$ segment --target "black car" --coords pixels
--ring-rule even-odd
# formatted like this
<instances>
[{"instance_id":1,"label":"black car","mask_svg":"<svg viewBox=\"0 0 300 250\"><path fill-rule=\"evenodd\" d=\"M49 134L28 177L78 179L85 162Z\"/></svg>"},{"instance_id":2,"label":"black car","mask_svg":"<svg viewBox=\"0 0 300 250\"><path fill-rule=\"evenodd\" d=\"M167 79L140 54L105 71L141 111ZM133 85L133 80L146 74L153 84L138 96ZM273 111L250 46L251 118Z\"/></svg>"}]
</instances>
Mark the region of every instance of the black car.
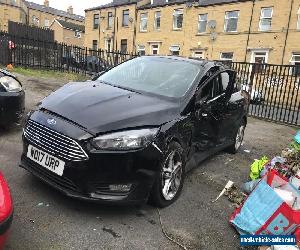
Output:
<instances>
[{"instance_id":1,"label":"black car","mask_svg":"<svg viewBox=\"0 0 300 250\"><path fill-rule=\"evenodd\" d=\"M14 123L19 123L23 116L25 108L25 94L21 84L15 76L8 72L0 69L0 127L6 127L11 125Z\"/></svg>"},{"instance_id":2,"label":"black car","mask_svg":"<svg viewBox=\"0 0 300 250\"><path fill-rule=\"evenodd\" d=\"M30 114L24 130L24 150L20 166L24 168L70 197L93 201L114 203L142 203L149 199L156 205L162 207L169 205L177 199L182 189L185 174L202 160L221 150L227 149L235 153L241 145L247 121L249 97L245 92L241 92L235 82L236 73L216 63L176 57L149 57L145 56L130 60L104 73L95 81L68 84L44 99L38 109Z\"/></svg>"}]
</instances>

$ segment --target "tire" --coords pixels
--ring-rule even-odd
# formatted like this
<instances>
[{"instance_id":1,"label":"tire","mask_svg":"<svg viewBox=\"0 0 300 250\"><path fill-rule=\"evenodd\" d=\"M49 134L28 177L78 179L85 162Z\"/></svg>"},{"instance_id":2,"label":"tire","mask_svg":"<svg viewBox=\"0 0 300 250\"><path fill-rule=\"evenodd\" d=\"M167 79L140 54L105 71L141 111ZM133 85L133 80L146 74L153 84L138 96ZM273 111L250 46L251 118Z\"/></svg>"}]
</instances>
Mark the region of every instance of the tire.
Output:
<instances>
[{"instance_id":1,"label":"tire","mask_svg":"<svg viewBox=\"0 0 300 250\"><path fill-rule=\"evenodd\" d=\"M246 126L246 125L245 121L243 121L238 128L235 135L234 142L231 146L228 147L226 151L233 154L237 153L241 146L244 138L244 134Z\"/></svg>"},{"instance_id":2,"label":"tire","mask_svg":"<svg viewBox=\"0 0 300 250\"><path fill-rule=\"evenodd\" d=\"M162 208L168 206L177 200L181 193L183 185L185 174L185 160L182 147L179 143L175 142L171 142L168 147L168 150L164 160L162 162L160 171L153 185L149 200L152 205Z\"/></svg>"}]
</instances>

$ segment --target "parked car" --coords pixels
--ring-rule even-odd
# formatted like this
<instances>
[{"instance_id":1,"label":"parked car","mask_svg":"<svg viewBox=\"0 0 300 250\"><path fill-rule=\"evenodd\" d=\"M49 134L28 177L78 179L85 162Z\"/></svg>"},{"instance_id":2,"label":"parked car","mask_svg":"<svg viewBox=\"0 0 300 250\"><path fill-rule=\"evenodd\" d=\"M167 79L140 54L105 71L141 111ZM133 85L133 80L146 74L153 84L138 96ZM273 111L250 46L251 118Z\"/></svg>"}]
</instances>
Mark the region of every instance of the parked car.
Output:
<instances>
[{"instance_id":1,"label":"parked car","mask_svg":"<svg viewBox=\"0 0 300 250\"><path fill-rule=\"evenodd\" d=\"M68 52L70 53L65 53L62 55L62 59L61 64L67 66L77 68L79 69L97 73L107 69L112 68L112 66L109 62L102 58L97 57L92 55L86 56L83 54L72 52Z\"/></svg>"},{"instance_id":2,"label":"parked car","mask_svg":"<svg viewBox=\"0 0 300 250\"><path fill-rule=\"evenodd\" d=\"M19 123L23 116L25 108L25 94L22 85L18 79L12 74L4 70L0 70L0 126L8 126L14 123Z\"/></svg>"},{"instance_id":3,"label":"parked car","mask_svg":"<svg viewBox=\"0 0 300 250\"><path fill-rule=\"evenodd\" d=\"M0 201L1 199L0 206L0 249L3 249L5 245L7 239L9 235L10 227L12 222L13 216L13 205L11 196L9 188L7 183L2 173L0 171Z\"/></svg>"},{"instance_id":4,"label":"parked car","mask_svg":"<svg viewBox=\"0 0 300 250\"><path fill-rule=\"evenodd\" d=\"M93 201L115 203L142 203L149 199L154 204L161 207L168 206L177 199L181 192L186 172L197 166L199 162L221 150L226 149L234 153L240 148L247 122L248 103L245 98L235 84L236 73L216 63L176 57L145 56L130 60L102 74L94 81L78 83L69 83L43 100L40 106L28 116L23 135L24 149L20 166L70 197Z\"/></svg>"}]
</instances>

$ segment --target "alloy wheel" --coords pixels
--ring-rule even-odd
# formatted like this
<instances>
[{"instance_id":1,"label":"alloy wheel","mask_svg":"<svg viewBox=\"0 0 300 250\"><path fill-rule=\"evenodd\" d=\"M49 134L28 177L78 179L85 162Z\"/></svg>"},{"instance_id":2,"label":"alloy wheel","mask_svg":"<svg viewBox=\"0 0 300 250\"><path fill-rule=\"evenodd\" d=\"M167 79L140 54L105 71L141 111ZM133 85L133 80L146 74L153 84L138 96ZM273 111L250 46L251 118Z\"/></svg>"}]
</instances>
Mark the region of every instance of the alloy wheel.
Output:
<instances>
[{"instance_id":1,"label":"alloy wheel","mask_svg":"<svg viewBox=\"0 0 300 250\"><path fill-rule=\"evenodd\" d=\"M182 160L180 152L176 151L172 151L168 156L166 160L161 174L162 186L162 194L165 200L171 200L176 196L177 192L178 191L181 184L183 171L182 170Z\"/></svg>"}]
</instances>

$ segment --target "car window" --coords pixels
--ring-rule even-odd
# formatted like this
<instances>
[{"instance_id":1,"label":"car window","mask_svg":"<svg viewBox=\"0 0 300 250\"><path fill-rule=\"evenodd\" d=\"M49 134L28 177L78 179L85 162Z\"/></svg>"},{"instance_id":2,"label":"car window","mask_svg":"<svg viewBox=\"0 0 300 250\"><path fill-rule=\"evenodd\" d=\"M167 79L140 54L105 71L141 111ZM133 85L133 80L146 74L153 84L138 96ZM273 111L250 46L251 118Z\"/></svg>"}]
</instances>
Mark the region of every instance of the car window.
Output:
<instances>
[{"instance_id":1,"label":"car window","mask_svg":"<svg viewBox=\"0 0 300 250\"><path fill-rule=\"evenodd\" d=\"M186 61L167 58L155 57L140 57L126 62L112 69L99 77L98 80L122 88L127 88L132 90L151 93L169 97L173 97L178 98L183 96L193 84L200 71L200 67L197 65Z\"/></svg>"},{"instance_id":2,"label":"car window","mask_svg":"<svg viewBox=\"0 0 300 250\"><path fill-rule=\"evenodd\" d=\"M222 72L221 75L222 84L223 92L226 90L229 84L230 78L230 76L228 72Z\"/></svg>"},{"instance_id":3,"label":"car window","mask_svg":"<svg viewBox=\"0 0 300 250\"><path fill-rule=\"evenodd\" d=\"M211 84L211 82L207 83L202 89L200 94L200 98L201 100L205 100L207 101L213 98L213 84Z\"/></svg>"},{"instance_id":4,"label":"car window","mask_svg":"<svg viewBox=\"0 0 300 250\"><path fill-rule=\"evenodd\" d=\"M212 81L213 85L213 98L218 96L222 94L223 93L223 89L221 77L221 74L218 74L218 75L214 77Z\"/></svg>"}]
</instances>

